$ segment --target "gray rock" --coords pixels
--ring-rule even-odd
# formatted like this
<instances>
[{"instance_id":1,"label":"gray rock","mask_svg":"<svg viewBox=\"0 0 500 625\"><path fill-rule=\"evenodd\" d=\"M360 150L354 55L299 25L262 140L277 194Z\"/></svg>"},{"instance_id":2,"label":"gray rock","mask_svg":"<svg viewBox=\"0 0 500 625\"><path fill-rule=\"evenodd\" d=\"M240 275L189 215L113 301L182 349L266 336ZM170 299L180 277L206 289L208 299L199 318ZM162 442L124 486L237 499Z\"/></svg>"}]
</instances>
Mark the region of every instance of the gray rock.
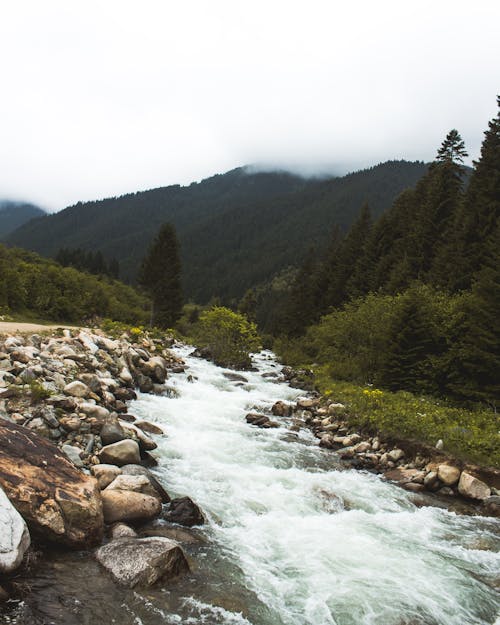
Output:
<instances>
[{"instance_id":1,"label":"gray rock","mask_svg":"<svg viewBox=\"0 0 500 625\"><path fill-rule=\"evenodd\" d=\"M22 561L25 553L30 545L30 536L25 522L21 516L14 507L2 489L0 487L0 573L3 574L9 573L18 568Z\"/></svg>"},{"instance_id":2,"label":"gray rock","mask_svg":"<svg viewBox=\"0 0 500 625\"><path fill-rule=\"evenodd\" d=\"M91 391L85 384L80 381L76 380L68 384L64 388L64 394L72 396L81 398L88 397Z\"/></svg>"},{"instance_id":3,"label":"gray rock","mask_svg":"<svg viewBox=\"0 0 500 625\"><path fill-rule=\"evenodd\" d=\"M135 538L138 536L136 531L133 528L126 524L121 522L118 522L111 526L110 531L110 536L113 541L120 538Z\"/></svg>"},{"instance_id":4,"label":"gray rock","mask_svg":"<svg viewBox=\"0 0 500 625\"><path fill-rule=\"evenodd\" d=\"M484 500L490 497L491 491L488 485L472 475L464 471L461 474L458 486L458 489L461 494L466 497L479 500Z\"/></svg>"},{"instance_id":5,"label":"gray rock","mask_svg":"<svg viewBox=\"0 0 500 625\"><path fill-rule=\"evenodd\" d=\"M400 449L396 448L388 452L388 458L394 462L398 462L400 460L404 457L404 451Z\"/></svg>"},{"instance_id":6,"label":"gray rock","mask_svg":"<svg viewBox=\"0 0 500 625\"><path fill-rule=\"evenodd\" d=\"M162 537L152 537L148 538L125 538L114 540L97 550L96 557L100 564L110 572L117 582L130 588L138 586L150 586L160 579L171 578L189 571L189 566L182 550L178 543Z\"/></svg>"},{"instance_id":7,"label":"gray rock","mask_svg":"<svg viewBox=\"0 0 500 625\"><path fill-rule=\"evenodd\" d=\"M75 446L64 444L61 449L66 456L76 467L81 468L85 465L84 464L81 459L81 455L83 450Z\"/></svg>"},{"instance_id":8,"label":"gray rock","mask_svg":"<svg viewBox=\"0 0 500 625\"><path fill-rule=\"evenodd\" d=\"M122 466L121 470L123 474L128 475L142 475L147 477L153 487L160 496L163 503L169 503L171 499L167 492L153 474L145 467L141 465L132 464Z\"/></svg>"},{"instance_id":9,"label":"gray rock","mask_svg":"<svg viewBox=\"0 0 500 625\"><path fill-rule=\"evenodd\" d=\"M116 421L111 421L104 424L101 429L100 434L102 442L104 446L110 445L128 438L122 426Z\"/></svg>"},{"instance_id":10,"label":"gray rock","mask_svg":"<svg viewBox=\"0 0 500 625\"><path fill-rule=\"evenodd\" d=\"M139 446L137 442L129 439L127 439L106 446L102 448L99 454L99 458L102 463L118 465L119 467L128 464L139 464L141 461Z\"/></svg>"}]
</instances>

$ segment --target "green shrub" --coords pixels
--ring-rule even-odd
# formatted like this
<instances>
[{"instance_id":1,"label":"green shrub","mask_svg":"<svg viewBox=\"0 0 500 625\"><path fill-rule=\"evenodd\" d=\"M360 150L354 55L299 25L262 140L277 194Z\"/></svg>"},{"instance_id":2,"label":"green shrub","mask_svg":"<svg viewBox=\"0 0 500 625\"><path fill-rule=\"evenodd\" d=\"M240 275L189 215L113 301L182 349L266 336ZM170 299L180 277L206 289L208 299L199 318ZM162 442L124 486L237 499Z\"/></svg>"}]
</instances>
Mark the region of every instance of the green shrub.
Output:
<instances>
[{"instance_id":1,"label":"green shrub","mask_svg":"<svg viewBox=\"0 0 500 625\"><path fill-rule=\"evenodd\" d=\"M248 320L244 315L234 312L227 308L217 306L200 314L199 320L194 329L194 337L198 345L208 348L211 356L216 363L225 366L236 368L248 368L251 364L249 353L261 349L261 342L257 332L256 325Z\"/></svg>"}]
</instances>

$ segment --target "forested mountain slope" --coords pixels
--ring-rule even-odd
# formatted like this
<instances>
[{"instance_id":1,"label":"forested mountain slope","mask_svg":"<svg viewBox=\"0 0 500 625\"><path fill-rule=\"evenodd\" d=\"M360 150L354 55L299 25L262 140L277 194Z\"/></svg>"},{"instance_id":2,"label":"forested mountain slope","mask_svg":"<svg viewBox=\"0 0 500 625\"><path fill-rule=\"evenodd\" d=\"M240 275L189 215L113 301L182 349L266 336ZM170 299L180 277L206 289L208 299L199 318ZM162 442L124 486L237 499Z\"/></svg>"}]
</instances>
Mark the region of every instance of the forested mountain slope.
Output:
<instances>
[{"instance_id":1,"label":"forested mountain slope","mask_svg":"<svg viewBox=\"0 0 500 625\"><path fill-rule=\"evenodd\" d=\"M403 189L413 186L426 170L426 165L420 162L393 161L342 177L325 180L307 180L285 173L254 173L241 168L183 187L177 185L94 202L80 203L55 214L28 222L9 237L10 243L50 256L55 255L60 247L100 250L106 258L115 257L120 265L120 277L130 281L135 281L139 264L161 223L171 221L175 226L180 240L186 296L202 303L216 295L225 299L238 298L249 288L288 265L297 263L311 245L324 247L334 223L347 230L364 202L369 202L373 214L380 215Z\"/></svg>"},{"instance_id":2,"label":"forested mountain slope","mask_svg":"<svg viewBox=\"0 0 500 625\"><path fill-rule=\"evenodd\" d=\"M21 202L10 200L0 200L0 240L4 238L19 227L33 218L41 216L45 214L43 210L37 206L29 203Z\"/></svg>"}]
</instances>

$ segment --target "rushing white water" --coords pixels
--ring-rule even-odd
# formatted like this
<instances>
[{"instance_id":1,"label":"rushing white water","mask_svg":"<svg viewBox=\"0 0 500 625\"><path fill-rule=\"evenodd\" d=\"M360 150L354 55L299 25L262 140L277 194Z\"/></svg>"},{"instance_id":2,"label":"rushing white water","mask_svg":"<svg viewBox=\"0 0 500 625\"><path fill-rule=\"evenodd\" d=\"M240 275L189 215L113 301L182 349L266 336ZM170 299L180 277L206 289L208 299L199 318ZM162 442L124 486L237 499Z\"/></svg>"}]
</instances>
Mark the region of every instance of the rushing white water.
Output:
<instances>
[{"instance_id":1,"label":"rushing white water","mask_svg":"<svg viewBox=\"0 0 500 625\"><path fill-rule=\"evenodd\" d=\"M207 548L198 555L212 590L208 600L202 584L185 589L183 623L210 623L266 625L494 625L498 612L497 588L500 572L500 559L497 552L499 521L480 517L460 516L441 508L414 506L412 495L366 472L339 469L335 454L320 449L309 431L292 434L282 418L282 428L264 430L248 425L243 417L250 411L265 411L278 399L293 400L301 393L261 375L278 370L277 365L265 352L256 357L257 372L241 372L249 383L230 381L223 374L223 370L203 360L187 357L188 348L177 350L189 365L185 374L172 375L167 383L175 390L171 397L142 395L129 407L131 412L163 426L168 436L158 440L161 465L156 471L172 495L192 497L202 508L208 521L202 532L207 536ZM173 614L157 621L163 623L181 622ZM188 382L188 374L198 379Z\"/></svg>"}]
</instances>

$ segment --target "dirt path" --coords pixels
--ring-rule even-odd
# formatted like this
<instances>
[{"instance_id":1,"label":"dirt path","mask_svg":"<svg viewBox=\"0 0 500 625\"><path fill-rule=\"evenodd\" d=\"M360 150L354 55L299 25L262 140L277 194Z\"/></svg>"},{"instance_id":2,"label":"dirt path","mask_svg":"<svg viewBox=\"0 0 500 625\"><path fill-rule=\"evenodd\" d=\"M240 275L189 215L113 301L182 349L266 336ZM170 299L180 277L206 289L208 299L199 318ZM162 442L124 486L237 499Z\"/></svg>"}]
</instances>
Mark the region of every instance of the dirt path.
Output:
<instances>
[{"instance_id":1,"label":"dirt path","mask_svg":"<svg viewBox=\"0 0 500 625\"><path fill-rule=\"evenodd\" d=\"M54 330L60 328L64 328L73 329L79 326L57 325L47 325L31 323L9 322L0 322L0 334L25 333L30 333Z\"/></svg>"}]
</instances>

